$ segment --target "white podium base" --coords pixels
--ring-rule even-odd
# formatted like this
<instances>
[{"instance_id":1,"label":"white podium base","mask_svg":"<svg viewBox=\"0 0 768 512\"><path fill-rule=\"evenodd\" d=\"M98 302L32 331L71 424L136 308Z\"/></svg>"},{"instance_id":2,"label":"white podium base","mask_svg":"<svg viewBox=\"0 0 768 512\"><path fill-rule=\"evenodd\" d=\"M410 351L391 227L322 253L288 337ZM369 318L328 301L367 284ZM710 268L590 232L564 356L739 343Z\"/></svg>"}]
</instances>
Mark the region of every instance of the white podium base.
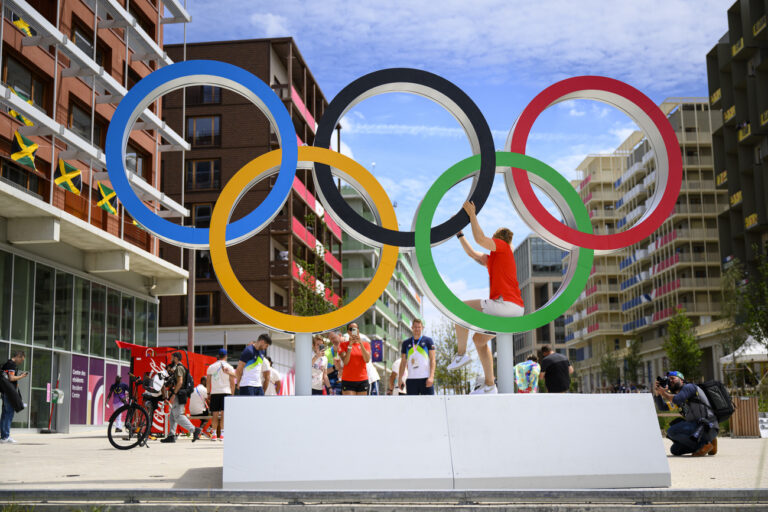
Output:
<instances>
[{"instance_id":1,"label":"white podium base","mask_svg":"<svg viewBox=\"0 0 768 512\"><path fill-rule=\"evenodd\" d=\"M564 489L591 488L668 487L672 480L650 394L585 395L571 394L405 397L226 397L223 485L224 489L311 490Z\"/></svg>"}]
</instances>

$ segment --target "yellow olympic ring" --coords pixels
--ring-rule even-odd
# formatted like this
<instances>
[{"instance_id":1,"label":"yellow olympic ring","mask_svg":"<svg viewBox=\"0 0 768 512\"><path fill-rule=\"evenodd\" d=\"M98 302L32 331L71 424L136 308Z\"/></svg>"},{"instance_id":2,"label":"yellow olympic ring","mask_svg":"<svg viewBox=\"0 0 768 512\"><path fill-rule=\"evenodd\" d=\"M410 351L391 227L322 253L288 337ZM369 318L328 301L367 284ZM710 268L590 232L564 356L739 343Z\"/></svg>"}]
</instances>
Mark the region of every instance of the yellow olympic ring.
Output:
<instances>
[{"instance_id":1,"label":"yellow olympic ring","mask_svg":"<svg viewBox=\"0 0 768 512\"><path fill-rule=\"evenodd\" d=\"M337 310L320 315L305 317L294 316L276 311L256 300L243 286L237 278L231 265L226 248L226 229L235 206L238 201L255 182L280 166L282 151L278 149L260 156L243 166L228 182L220 194L211 216L209 236L211 262L221 287L236 307L254 321L279 331L312 333L326 331L342 326L360 316L382 295L394 272L398 257L399 248L389 245L383 245L380 261L376 272L368 285L356 299ZM323 163L337 169L343 169L344 173L369 195L381 218L382 227L392 230L398 229L395 211L389 198L382 186L365 168L355 161L339 153L323 148L308 146L298 147L298 160Z\"/></svg>"}]
</instances>

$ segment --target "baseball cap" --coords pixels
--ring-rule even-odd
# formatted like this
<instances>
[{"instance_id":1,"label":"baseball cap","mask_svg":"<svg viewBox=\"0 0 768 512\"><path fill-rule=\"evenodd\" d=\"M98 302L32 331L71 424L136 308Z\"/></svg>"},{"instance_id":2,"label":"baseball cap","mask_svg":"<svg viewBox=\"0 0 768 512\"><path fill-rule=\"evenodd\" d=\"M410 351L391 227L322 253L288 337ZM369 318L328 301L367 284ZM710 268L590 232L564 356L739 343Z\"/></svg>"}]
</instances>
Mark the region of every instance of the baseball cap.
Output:
<instances>
[{"instance_id":1,"label":"baseball cap","mask_svg":"<svg viewBox=\"0 0 768 512\"><path fill-rule=\"evenodd\" d=\"M224 356L227 355L227 349L225 348L220 348L218 352L219 357L220 356Z\"/></svg>"},{"instance_id":2,"label":"baseball cap","mask_svg":"<svg viewBox=\"0 0 768 512\"><path fill-rule=\"evenodd\" d=\"M674 376L682 380L684 380L684 377L682 373L678 371L668 371L666 375L667 377Z\"/></svg>"}]
</instances>

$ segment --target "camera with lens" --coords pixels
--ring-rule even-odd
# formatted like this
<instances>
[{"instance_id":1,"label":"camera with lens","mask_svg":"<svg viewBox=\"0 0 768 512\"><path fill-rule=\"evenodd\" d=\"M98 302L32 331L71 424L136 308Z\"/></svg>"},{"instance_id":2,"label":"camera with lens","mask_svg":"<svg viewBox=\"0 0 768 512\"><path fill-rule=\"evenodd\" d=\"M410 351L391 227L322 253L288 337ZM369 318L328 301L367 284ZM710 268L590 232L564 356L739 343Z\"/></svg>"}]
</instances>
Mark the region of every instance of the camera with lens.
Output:
<instances>
[{"instance_id":1,"label":"camera with lens","mask_svg":"<svg viewBox=\"0 0 768 512\"><path fill-rule=\"evenodd\" d=\"M670 378L666 377L656 376L656 381L659 385L659 386L663 388L667 388L669 385L669 379Z\"/></svg>"}]
</instances>

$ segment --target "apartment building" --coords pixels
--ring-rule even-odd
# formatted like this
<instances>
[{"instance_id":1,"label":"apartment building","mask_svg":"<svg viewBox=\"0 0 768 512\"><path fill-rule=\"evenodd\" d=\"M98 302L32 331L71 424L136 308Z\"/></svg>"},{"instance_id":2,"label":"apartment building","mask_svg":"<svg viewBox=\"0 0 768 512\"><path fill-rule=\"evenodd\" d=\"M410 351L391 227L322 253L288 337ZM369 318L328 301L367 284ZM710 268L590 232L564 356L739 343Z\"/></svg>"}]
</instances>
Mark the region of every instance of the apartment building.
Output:
<instances>
[{"instance_id":1,"label":"apartment building","mask_svg":"<svg viewBox=\"0 0 768 512\"><path fill-rule=\"evenodd\" d=\"M710 108L722 110L722 117L712 135L716 185L719 190L727 191L729 200L727 209L721 213L718 224L721 254L724 264L736 258L745 263L748 270L755 271L756 257L755 249L764 253L768 244L768 180L765 174L768 156L768 24L767 20L768 4L762 0L738 0L727 10L728 31L706 56Z\"/></svg>"},{"instance_id":2,"label":"apartment building","mask_svg":"<svg viewBox=\"0 0 768 512\"><path fill-rule=\"evenodd\" d=\"M563 271L562 250L551 245L536 235L528 235L514 250L514 256L517 269L517 278L527 315L544 306L556 293L561 283ZM565 338L564 315L535 330L514 334L514 355L516 363L523 361L533 354L544 344L548 344L561 353L566 353Z\"/></svg>"},{"instance_id":3,"label":"apartment building","mask_svg":"<svg viewBox=\"0 0 768 512\"><path fill-rule=\"evenodd\" d=\"M274 129L258 109L239 94L213 86L186 87L185 98L179 90L164 98L164 119L176 130L184 133L192 149L183 156L169 154L163 158L164 178L163 190L191 212L189 223L199 227L208 227L213 207L223 186L246 162L279 147ZM283 313L295 314L295 292L309 262L328 282L322 293L326 300L338 306L342 290L341 229L324 211L317 198L311 172L305 169L297 171L290 197L283 209L269 226L247 241L229 248L229 256L237 274L246 289L261 302ZM327 101L292 38L265 39L186 44L186 60L207 59L231 63L249 71L270 85L283 101L293 120L299 144L312 144L316 122L326 107ZM255 324L238 310L221 290L212 267L208 251L188 251L162 243L161 256L171 263L190 269L191 254L194 258L195 346L204 353L214 354L221 346L228 346L235 358L246 343L268 329ZM187 346L187 297L166 297L160 301L160 345ZM270 354L281 373L291 370L294 360L292 335L271 331L274 342ZM233 218L238 218L256 207L265 198L275 181L273 177L257 184L238 204ZM167 45L166 50L173 59L182 59L185 45Z\"/></svg>"},{"instance_id":4,"label":"apartment building","mask_svg":"<svg viewBox=\"0 0 768 512\"><path fill-rule=\"evenodd\" d=\"M114 196L105 168L104 147L107 125L118 102L141 77L172 62L162 48L163 24L191 19L178 0L158 1L78 0L47 1L4 0L0 27L2 74L0 89L0 281L0 358L5 360L16 350L26 351L25 369L31 376L18 382L28 408L14 416L14 428L52 427L66 433L70 425L101 424L108 418L111 404L105 404L106 387L118 374L127 375L130 358L113 343L119 340L152 347L157 345L158 296L186 294L187 271L158 257L159 240L136 225ZM166 218L180 218L189 211L160 192L160 148L178 153L189 147L181 136L163 124L160 102L156 102L141 114L128 142L126 164L130 182L147 207ZM50 391L61 388L65 398L50 418Z\"/></svg>"},{"instance_id":5,"label":"apartment building","mask_svg":"<svg viewBox=\"0 0 768 512\"><path fill-rule=\"evenodd\" d=\"M411 253L400 252L395 272L384 293L366 312L359 320L361 332L373 338L379 338L385 341L383 360L390 365L399 357L401 342L411 336L411 326L414 318L422 319L422 309L423 293L417 282L411 261ZM344 233L342 249L343 251L342 264L344 275L343 297L345 302L352 300L359 295L368 284L373 276L379 261L379 250L358 241ZM373 214L361 197L354 189L348 186L342 186L342 195L352 208L368 220L373 221Z\"/></svg>"},{"instance_id":6,"label":"apartment building","mask_svg":"<svg viewBox=\"0 0 768 512\"><path fill-rule=\"evenodd\" d=\"M667 333L667 322L678 308L684 308L696 328L702 330L717 318L721 300L720 265L717 218L727 207L726 193L716 187L710 134L720 126L719 112L711 110L707 101L694 98L671 98L660 104L677 135L683 157L683 181L679 197L669 217L651 237L612 255L597 256L587 287L566 317L567 345L574 350L574 359L581 389L585 391L597 391L613 384L606 381L600 370L600 360L611 351L622 361L630 339L640 338L643 369L638 377L639 383L650 384L656 376L668 369L662 345ZM597 155L586 158L578 168L582 175L580 193L590 213L596 234L610 234L627 228L646 211L647 201L655 191L657 166L656 157L646 138L636 131L612 155ZM701 343L704 354L702 368L705 377L712 378L717 374L720 348L714 337Z\"/></svg>"}]
</instances>

